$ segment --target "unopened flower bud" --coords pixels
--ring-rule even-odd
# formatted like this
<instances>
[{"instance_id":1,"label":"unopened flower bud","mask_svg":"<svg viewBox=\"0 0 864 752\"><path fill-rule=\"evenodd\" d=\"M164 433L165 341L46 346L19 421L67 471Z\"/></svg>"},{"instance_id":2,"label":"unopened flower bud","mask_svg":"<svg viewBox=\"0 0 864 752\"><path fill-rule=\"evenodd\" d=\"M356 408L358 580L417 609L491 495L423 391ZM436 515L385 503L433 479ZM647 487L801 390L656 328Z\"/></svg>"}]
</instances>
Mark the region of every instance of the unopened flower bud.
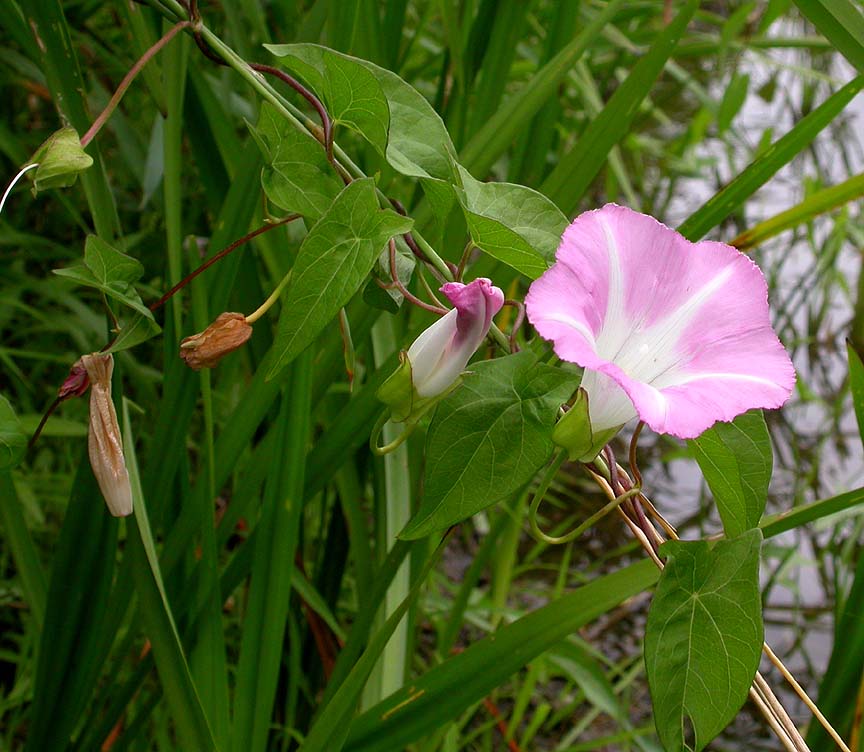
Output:
<instances>
[{"instance_id":1,"label":"unopened flower bud","mask_svg":"<svg viewBox=\"0 0 864 752\"><path fill-rule=\"evenodd\" d=\"M390 408L391 420L398 422L421 415L435 399L439 398L456 384L471 357L480 346L488 333L493 318L503 306L504 298L502 291L485 278L478 278L467 285L455 282L446 284L440 289L453 305L453 309L420 334L401 359L400 366L377 391L378 398Z\"/></svg>"},{"instance_id":2,"label":"unopened flower bud","mask_svg":"<svg viewBox=\"0 0 864 752\"><path fill-rule=\"evenodd\" d=\"M91 466L109 510L113 516L126 516L132 513L132 498L130 481L125 461L117 416L111 396L111 378L114 363L112 354L95 353L82 356L81 360L91 385L88 447Z\"/></svg>"},{"instance_id":3,"label":"unopened flower bud","mask_svg":"<svg viewBox=\"0 0 864 752\"><path fill-rule=\"evenodd\" d=\"M504 296L502 291L485 278L478 278L467 285L455 282L444 284L441 290L454 306L452 310L420 334L408 350L408 359L411 363L413 384L418 395L423 398L430 398L441 394L456 380L487 335L493 318L503 306Z\"/></svg>"},{"instance_id":4,"label":"unopened flower bud","mask_svg":"<svg viewBox=\"0 0 864 752\"><path fill-rule=\"evenodd\" d=\"M252 336L252 328L242 313L223 312L203 332L184 338L180 344L180 356L187 365L194 370L215 367L223 357L242 346Z\"/></svg>"}]
</instances>

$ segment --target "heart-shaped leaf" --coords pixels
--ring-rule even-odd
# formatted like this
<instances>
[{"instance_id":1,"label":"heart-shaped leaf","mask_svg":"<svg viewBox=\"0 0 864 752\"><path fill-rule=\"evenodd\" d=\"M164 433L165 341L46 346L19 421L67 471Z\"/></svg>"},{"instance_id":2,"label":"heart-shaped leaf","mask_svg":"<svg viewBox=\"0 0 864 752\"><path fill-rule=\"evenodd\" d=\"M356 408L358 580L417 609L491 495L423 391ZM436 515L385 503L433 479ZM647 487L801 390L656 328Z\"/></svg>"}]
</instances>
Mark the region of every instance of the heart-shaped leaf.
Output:
<instances>
[{"instance_id":1,"label":"heart-shaped leaf","mask_svg":"<svg viewBox=\"0 0 864 752\"><path fill-rule=\"evenodd\" d=\"M667 752L700 751L729 723L745 701L759 662L763 639L763 631L759 582L759 554L762 537L760 530L751 530L734 539L718 541L712 549L707 541L669 541L659 551L668 558L646 621L645 660L658 734Z\"/></svg>"},{"instance_id":2,"label":"heart-shaped leaf","mask_svg":"<svg viewBox=\"0 0 864 752\"><path fill-rule=\"evenodd\" d=\"M727 537L734 537L757 526L764 511L773 465L773 453L769 434L761 411L755 410L739 416L731 423L720 422L689 443L716 502Z\"/></svg>"},{"instance_id":3,"label":"heart-shaped leaf","mask_svg":"<svg viewBox=\"0 0 864 752\"><path fill-rule=\"evenodd\" d=\"M419 538L452 525L505 498L526 484L548 460L553 450L551 435L560 405L568 399L578 382L578 377L564 370L538 363L534 353L523 351L516 354L471 365L463 384L438 406L427 437L424 495L419 511L400 534L400 538Z\"/></svg>"},{"instance_id":4,"label":"heart-shaped leaf","mask_svg":"<svg viewBox=\"0 0 864 752\"><path fill-rule=\"evenodd\" d=\"M379 208L372 178L366 178L353 182L342 190L328 210L311 229L301 245L292 272L292 277L282 298L282 309L274 345L275 359L267 378L271 379L295 357L315 340L321 331L358 290L366 279L383 247L392 236L408 232L413 221L388 209Z\"/></svg>"}]
</instances>

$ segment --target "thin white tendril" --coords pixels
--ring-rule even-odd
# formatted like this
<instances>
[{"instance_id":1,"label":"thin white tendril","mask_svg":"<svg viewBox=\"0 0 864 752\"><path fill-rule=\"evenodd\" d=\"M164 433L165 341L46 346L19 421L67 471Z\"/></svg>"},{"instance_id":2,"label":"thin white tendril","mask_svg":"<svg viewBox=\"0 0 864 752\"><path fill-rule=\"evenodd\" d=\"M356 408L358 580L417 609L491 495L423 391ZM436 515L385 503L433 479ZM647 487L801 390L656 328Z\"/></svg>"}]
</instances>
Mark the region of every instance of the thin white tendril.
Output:
<instances>
[{"instance_id":1,"label":"thin white tendril","mask_svg":"<svg viewBox=\"0 0 864 752\"><path fill-rule=\"evenodd\" d=\"M24 174L31 169L38 167L38 163L34 163L24 166L13 179L0 199L0 212L2 212L4 206L7 198L17 183Z\"/></svg>"}]
</instances>

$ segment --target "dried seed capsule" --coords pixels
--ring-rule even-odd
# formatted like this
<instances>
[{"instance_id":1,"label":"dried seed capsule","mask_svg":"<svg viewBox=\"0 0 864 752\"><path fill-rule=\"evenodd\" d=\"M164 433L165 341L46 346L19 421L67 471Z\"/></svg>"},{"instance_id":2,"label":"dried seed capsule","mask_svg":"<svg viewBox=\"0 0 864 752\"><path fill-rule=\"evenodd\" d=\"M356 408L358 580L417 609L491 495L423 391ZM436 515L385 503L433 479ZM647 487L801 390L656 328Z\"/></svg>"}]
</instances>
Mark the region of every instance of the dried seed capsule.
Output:
<instances>
[{"instance_id":1,"label":"dried seed capsule","mask_svg":"<svg viewBox=\"0 0 864 752\"><path fill-rule=\"evenodd\" d=\"M251 337L252 327L248 324L244 315L239 313L223 312L203 332L187 337L181 341L179 355L192 370L215 367L224 356L239 348Z\"/></svg>"}]
</instances>

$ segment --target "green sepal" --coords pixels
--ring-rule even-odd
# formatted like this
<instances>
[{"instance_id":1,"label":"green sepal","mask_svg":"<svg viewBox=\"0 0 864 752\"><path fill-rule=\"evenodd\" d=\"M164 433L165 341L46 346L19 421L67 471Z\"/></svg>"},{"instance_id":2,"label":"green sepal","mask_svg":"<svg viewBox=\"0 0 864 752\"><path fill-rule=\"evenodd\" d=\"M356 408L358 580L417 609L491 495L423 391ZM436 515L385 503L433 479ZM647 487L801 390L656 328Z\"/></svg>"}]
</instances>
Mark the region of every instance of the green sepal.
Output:
<instances>
[{"instance_id":1,"label":"green sepal","mask_svg":"<svg viewBox=\"0 0 864 752\"><path fill-rule=\"evenodd\" d=\"M596 434L592 430L589 414L589 401L587 391L581 387L577 391L575 400L570 408L559 420L553 429L552 438L553 442L567 451L569 460L586 463L594 460L603 448L620 430L621 426L607 429Z\"/></svg>"},{"instance_id":2,"label":"green sepal","mask_svg":"<svg viewBox=\"0 0 864 752\"><path fill-rule=\"evenodd\" d=\"M376 397L390 408L389 420L395 423L405 422L411 424L417 423L425 415L439 402L451 393L462 383L464 378L471 371L465 371L456 378L451 385L440 394L427 398L421 398L416 392L413 382L412 367L406 351L402 350L400 354L400 365L376 391Z\"/></svg>"},{"instance_id":3,"label":"green sepal","mask_svg":"<svg viewBox=\"0 0 864 752\"><path fill-rule=\"evenodd\" d=\"M406 351L402 351L399 356L400 364L394 372L381 385L376 392L376 397L391 409L391 422L401 422L407 419L413 412L416 399L412 376L412 367Z\"/></svg>"},{"instance_id":4,"label":"green sepal","mask_svg":"<svg viewBox=\"0 0 864 752\"><path fill-rule=\"evenodd\" d=\"M92 166L93 160L85 151L81 144L77 131L69 125L52 134L36 151L27 164L38 163L38 167L31 174L33 182L33 194L46 189L68 187L74 184L79 174Z\"/></svg>"}]
</instances>

